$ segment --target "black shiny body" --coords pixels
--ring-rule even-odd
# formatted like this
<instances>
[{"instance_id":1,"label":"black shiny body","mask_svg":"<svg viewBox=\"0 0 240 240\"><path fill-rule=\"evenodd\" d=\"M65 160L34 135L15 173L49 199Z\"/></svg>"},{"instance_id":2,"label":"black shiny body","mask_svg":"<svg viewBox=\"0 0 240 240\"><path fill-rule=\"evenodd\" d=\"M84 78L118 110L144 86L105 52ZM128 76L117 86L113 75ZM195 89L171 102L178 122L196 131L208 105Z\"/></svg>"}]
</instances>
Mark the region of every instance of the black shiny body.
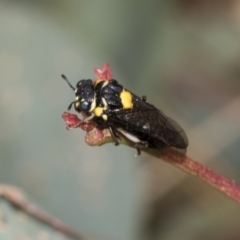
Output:
<instances>
[{"instance_id":1,"label":"black shiny body","mask_svg":"<svg viewBox=\"0 0 240 240\"><path fill-rule=\"evenodd\" d=\"M105 87L103 81L95 85L94 89L97 99L97 106L105 106L101 98L105 99L108 105L107 109L103 111L108 117L107 122L100 117L94 117L92 121L103 127L110 127L117 133L121 129L140 140L136 145L140 147L146 147L156 149L161 149L167 147L172 147L180 149L186 149L188 145L188 140L183 130L176 122L169 118L159 110L151 104L148 103L144 97L139 97L130 92L132 96L133 107L130 109L124 109L121 102L120 95L124 88L115 80L109 80L109 82Z\"/></svg>"},{"instance_id":2,"label":"black shiny body","mask_svg":"<svg viewBox=\"0 0 240 240\"><path fill-rule=\"evenodd\" d=\"M94 88L96 94L97 106L104 106L102 99L103 98L105 99L108 105L108 107L107 112L116 111L118 108L119 110L123 107L121 103L120 94L123 90L123 86L120 85L116 80L112 79L113 80L108 80L108 83L105 87L104 85L104 81L102 81L96 84Z\"/></svg>"},{"instance_id":3,"label":"black shiny body","mask_svg":"<svg viewBox=\"0 0 240 240\"><path fill-rule=\"evenodd\" d=\"M80 80L74 88L68 80L65 75L62 75L63 78L74 91L76 96L74 101L68 107L69 111L73 104L76 111L83 114L85 117L85 121L94 121L99 127L108 128L116 144L120 142L119 134L121 134L133 142L139 153L140 153L139 147L145 147L155 149L161 149L169 147L185 150L188 145L188 139L182 128L173 120L168 117L154 106L152 104L148 103L146 97L140 97L127 90L114 79L108 80L101 80L93 81L89 79L87 80Z\"/></svg>"}]
</instances>

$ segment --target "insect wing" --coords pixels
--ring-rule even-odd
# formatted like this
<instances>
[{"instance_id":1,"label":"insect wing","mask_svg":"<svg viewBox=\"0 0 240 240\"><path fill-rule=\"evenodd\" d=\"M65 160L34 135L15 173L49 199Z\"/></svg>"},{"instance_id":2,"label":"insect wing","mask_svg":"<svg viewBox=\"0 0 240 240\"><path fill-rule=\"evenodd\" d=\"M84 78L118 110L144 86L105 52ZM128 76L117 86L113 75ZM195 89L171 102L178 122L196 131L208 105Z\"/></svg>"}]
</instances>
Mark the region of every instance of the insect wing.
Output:
<instances>
[{"instance_id":1,"label":"insect wing","mask_svg":"<svg viewBox=\"0 0 240 240\"><path fill-rule=\"evenodd\" d=\"M111 116L111 121L112 125L125 131L140 139L140 140L148 143L148 147L161 149L168 146L183 149L187 148L188 142L187 138L181 127L173 120L169 118L159 110L152 105L132 93L133 99L133 109L121 109L115 112Z\"/></svg>"},{"instance_id":2,"label":"insect wing","mask_svg":"<svg viewBox=\"0 0 240 240\"><path fill-rule=\"evenodd\" d=\"M162 132L158 130L157 129L156 133L158 136L162 134L162 137L166 142L170 146L178 148L183 149L187 148L188 144L188 140L186 135L184 131L177 122L172 119L168 117L159 110L158 109L159 114L158 116L158 120L160 125L162 124L164 125L164 129L162 129Z\"/></svg>"}]
</instances>

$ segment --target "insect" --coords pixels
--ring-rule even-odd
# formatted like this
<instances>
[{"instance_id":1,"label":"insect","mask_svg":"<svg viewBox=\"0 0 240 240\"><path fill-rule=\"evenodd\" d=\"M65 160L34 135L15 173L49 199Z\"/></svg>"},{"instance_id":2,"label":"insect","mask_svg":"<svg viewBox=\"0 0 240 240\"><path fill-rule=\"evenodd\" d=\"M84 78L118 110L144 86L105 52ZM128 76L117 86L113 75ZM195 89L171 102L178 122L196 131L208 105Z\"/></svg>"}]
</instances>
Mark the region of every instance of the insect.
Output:
<instances>
[{"instance_id":1,"label":"insect","mask_svg":"<svg viewBox=\"0 0 240 240\"><path fill-rule=\"evenodd\" d=\"M120 144L120 139L119 135L121 134L134 144L140 154L139 148L164 149L162 148L171 147L185 150L188 145L188 139L182 128L173 120L168 117L161 111L151 104L147 102L146 96L140 97L127 90L114 79L108 80L99 80L93 81L90 79L78 81L75 88L74 88L64 74L62 77L75 92L75 100L69 105L68 110L70 110L73 104L76 111L83 114L85 117L84 121L88 121L90 120L97 124L97 126L104 128L108 128L116 145Z\"/></svg>"}]
</instances>

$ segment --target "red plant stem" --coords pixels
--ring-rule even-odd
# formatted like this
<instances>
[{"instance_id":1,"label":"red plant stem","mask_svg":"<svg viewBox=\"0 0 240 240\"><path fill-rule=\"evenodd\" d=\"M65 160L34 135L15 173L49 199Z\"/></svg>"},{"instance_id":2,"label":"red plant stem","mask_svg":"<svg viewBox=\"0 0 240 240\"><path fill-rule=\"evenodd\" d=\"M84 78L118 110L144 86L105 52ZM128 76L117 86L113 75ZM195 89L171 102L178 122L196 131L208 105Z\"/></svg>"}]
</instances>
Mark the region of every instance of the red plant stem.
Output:
<instances>
[{"instance_id":1,"label":"red plant stem","mask_svg":"<svg viewBox=\"0 0 240 240\"><path fill-rule=\"evenodd\" d=\"M236 185L234 181L227 178L198 162L186 156L180 161L179 162L179 157L171 153L167 154L167 153L161 156L161 157L164 161L168 162L182 170L190 174L199 178L223 193L236 201L240 203L240 187Z\"/></svg>"},{"instance_id":2,"label":"red plant stem","mask_svg":"<svg viewBox=\"0 0 240 240\"><path fill-rule=\"evenodd\" d=\"M195 160L185 155L178 153L176 149L166 149L159 151L153 150L146 148L142 148L141 150L146 153L165 161L171 164L189 174L200 179L231 198L240 203L240 186L236 185L234 181L218 173L202 164ZM122 139L122 143L131 147L135 147L132 143L123 138Z\"/></svg>"}]
</instances>

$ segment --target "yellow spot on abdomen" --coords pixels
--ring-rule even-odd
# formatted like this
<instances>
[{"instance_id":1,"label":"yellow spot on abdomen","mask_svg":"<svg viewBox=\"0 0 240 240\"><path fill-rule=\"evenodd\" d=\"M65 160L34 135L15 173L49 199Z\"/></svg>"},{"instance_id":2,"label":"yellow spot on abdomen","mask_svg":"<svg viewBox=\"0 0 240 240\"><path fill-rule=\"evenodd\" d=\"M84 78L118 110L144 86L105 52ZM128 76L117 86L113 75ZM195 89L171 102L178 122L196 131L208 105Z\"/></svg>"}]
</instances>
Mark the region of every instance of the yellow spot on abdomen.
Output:
<instances>
[{"instance_id":1,"label":"yellow spot on abdomen","mask_svg":"<svg viewBox=\"0 0 240 240\"><path fill-rule=\"evenodd\" d=\"M132 95L129 91L123 90L120 94L121 101L124 109L128 109L133 107L132 99Z\"/></svg>"}]
</instances>

